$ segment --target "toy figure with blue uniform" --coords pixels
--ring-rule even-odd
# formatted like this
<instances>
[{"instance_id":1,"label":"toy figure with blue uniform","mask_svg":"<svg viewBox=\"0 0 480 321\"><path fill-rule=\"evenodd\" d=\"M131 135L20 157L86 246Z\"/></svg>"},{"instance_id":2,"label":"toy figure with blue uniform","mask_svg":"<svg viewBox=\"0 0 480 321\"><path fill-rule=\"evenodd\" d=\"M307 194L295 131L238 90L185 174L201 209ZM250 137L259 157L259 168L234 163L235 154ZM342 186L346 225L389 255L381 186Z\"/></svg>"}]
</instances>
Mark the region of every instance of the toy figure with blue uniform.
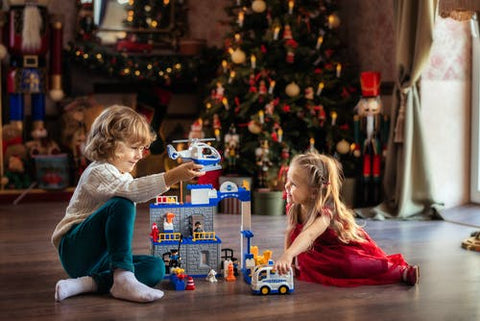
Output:
<instances>
[{"instance_id":1,"label":"toy figure with blue uniform","mask_svg":"<svg viewBox=\"0 0 480 321\"><path fill-rule=\"evenodd\" d=\"M45 93L49 87L50 98L54 101L62 100L64 94L61 88L62 48L63 26L60 20L49 15L47 7L49 0L10 0L8 16L4 17L2 27L8 29L6 43L8 43L7 49L3 51L3 58L8 51L10 58L10 64L7 75L7 87L10 122L22 129L25 116L26 95L30 95L31 112L33 129L43 128L45 117Z\"/></svg>"}]
</instances>

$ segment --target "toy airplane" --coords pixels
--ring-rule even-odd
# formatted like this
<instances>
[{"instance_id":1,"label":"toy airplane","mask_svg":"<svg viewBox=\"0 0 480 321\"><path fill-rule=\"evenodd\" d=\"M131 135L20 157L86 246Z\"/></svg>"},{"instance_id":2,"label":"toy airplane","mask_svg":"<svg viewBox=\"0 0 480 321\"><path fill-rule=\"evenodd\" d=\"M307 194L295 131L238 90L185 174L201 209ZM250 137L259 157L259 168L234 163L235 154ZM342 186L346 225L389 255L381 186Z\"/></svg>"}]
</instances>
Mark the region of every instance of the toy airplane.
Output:
<instances>
[{"instance_id":1,"label":"toy airplane","mask_svg":"<svg viewBox=\"0 0 480 321\"><path fill-rule=\"evenodd\" d=\"M219 164L221 157L218 151L213 147L203 142L206 141L214 141L216 138L211 138L201 139L193 138L195 139L181 140L175 140L171 142L175 143L188 142L189 146L187 150L177 151L171 144L167 145L167 151L170 158L174 160L180 157L182 159L188 161L190 160L197 164L203 165L204 166L202 170L206 172L223 168Z\"/></svg>"}]
</instances>

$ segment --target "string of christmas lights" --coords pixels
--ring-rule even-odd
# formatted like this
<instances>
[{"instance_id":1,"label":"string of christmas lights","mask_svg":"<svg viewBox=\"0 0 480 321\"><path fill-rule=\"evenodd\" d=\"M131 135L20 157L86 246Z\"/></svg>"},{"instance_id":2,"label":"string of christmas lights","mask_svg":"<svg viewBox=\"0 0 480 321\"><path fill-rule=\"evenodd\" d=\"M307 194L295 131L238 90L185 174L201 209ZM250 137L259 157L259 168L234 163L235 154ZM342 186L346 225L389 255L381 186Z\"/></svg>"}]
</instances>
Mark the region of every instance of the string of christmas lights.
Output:
<instances>
[{"instance_id":1,"label":"string of christmas lights","mask_svg":"<svg viewBox=\"0 0 480 321\"><path fill-rule=\"evenodd\" d=\"M81 64L91 69L106 73L124 80L135 81L145 80L168 86L172 85L176 82L191 81L197 79L200 61L199 57L194 56L139 54L129 54L115 51L111 49L89 42L87 43L71 43L67 49L67 53L73 61Z\"/></svg>"}]
</instances>

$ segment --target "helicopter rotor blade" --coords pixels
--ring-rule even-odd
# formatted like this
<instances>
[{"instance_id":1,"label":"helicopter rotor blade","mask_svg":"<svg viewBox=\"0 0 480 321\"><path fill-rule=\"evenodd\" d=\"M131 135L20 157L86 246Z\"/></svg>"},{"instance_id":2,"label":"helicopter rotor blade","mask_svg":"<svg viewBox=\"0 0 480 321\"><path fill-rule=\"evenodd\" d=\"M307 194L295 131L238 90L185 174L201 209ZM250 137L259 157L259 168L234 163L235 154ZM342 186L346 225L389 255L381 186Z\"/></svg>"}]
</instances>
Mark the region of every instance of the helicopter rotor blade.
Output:
<instances>
[{"instance_id":1,"label":"helicopter rotor blade","mask_svg":"<svg viewBox=\"0 0 480 321\"><path fill-rule=\"evenodd\" d=\"M215 138L204 138L202 139L194 138L192 139L188 139L176 140L172 140L172 143L190 142L195 142L210 141L214 141L217 139Z\"/></svg>"}]
</instances>

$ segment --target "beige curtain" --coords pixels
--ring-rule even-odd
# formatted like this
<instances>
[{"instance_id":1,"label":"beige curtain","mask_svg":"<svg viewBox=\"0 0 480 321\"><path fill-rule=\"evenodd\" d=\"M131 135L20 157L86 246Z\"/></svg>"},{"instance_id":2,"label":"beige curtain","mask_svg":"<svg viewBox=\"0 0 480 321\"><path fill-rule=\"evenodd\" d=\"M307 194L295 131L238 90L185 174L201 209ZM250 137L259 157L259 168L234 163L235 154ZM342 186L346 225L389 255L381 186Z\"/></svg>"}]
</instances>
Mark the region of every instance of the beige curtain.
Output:
<instances>
[{"instance_id":1,"label":"beige curtain","mask_svg":"<svg viewBox=\"0 0 480 321\"><path fill-rule=\"evenodd\" d=\"M436 203L433 199L430 168L423 131L419 93L419 80L422 72L428 60L433 41L433 31L437 5L437 0L394 0L394 10L396 45L396 83L394 89L394 100L391 113L391 127L387 149L386 166L384 176L385 201L373 209L377 218L427 218L435 214Z\"/></svg>"}]
</instances>

